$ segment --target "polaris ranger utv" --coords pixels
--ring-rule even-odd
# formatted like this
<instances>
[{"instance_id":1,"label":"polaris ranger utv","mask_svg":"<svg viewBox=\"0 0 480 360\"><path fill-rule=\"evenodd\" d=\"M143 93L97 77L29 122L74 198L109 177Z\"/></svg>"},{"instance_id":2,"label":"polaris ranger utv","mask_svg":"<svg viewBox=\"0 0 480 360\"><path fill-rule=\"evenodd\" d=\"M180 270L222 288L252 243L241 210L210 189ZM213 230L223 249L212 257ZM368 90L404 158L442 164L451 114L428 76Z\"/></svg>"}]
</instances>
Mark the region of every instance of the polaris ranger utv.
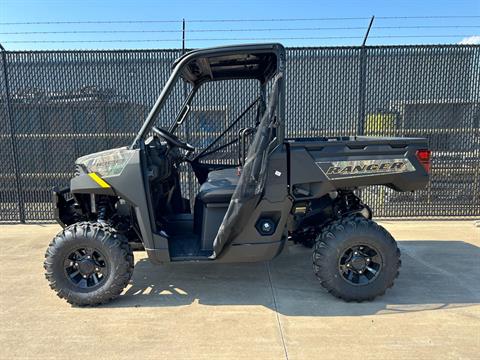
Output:
<instances>
[{"instance_id":1,"label":"polaris ranger utv","mask_svg":"<svg viewBox=\"0 0 480 360\"><path fill-rule=\"evenodd\" d=\"M73 304L90 305L104 303L118 296L130 280L134 266L132 249L145 250L152 263L181 262L246 262L267 261L280 254L289 239L313 247L313 269L322 286L334 295L347 301L372 300L394 284L401 262L396 242L386 230L372 221L372 211L355 195L355 190L366 186L383 185L398 191L411 191L425 187L429 178L430 154L425 139L415 138L347 137L285 138L285 51L281 44L255 44L194 50L176 60L171 76L131 145L84 156L76 160L76 172L68 188L54 190L55 218L65 228L54 237L46 252L44 265L50 286L60 297ZM217 81L251 81L256 85L258 98L247 108L257 110L252 123L236 131L233 137L231 131L245 113L229 123L225 131L215 133L217 138L204 137L208 144L199 150L182 139L192 134L177 131L188 118L197 89ZM182 79L192 88L168 130L156 127L155 121L173 88ZM186 166L198 185L196 195L188 199L183 195L181 169ZM240 150L236 154L224 150L233 147Z\"/></svg>"}]
</instances>

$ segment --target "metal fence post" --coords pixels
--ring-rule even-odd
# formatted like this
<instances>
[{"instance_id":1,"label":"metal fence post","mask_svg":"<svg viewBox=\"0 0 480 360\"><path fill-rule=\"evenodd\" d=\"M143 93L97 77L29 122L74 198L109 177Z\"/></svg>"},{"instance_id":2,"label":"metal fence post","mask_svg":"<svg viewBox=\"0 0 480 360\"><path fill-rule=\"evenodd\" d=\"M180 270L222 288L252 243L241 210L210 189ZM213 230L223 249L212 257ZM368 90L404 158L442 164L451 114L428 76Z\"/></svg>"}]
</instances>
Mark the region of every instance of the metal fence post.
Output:
<instances>
[{"instance_id":1,"label":"metal fence post","mask_svg":"<svg viewBox=\"0 0 480 360\"><path fill-rule=\"evenodd\" d=\"M362 46L360 50L360 66L359 83L358 106L358 118L357 131L357 135L364 135L364 128L366 101L366 47Z\"/></svg>"},{"instance_id":2,"label":"metal fence post","mask_svg":"<svg viewBox=\"0 0 480 360\"><path fill-rule=\"evenodd\" d=\"M366 107L366 90L367 61L367 50L366 43L371 29L375 18L373 15L371 18L366 32L360 49L360 63L359 86L358 122L357 131L357 135L364 135L364 127Z\"/></svg>"},{"instance_id":3,"label":"metal fence post","mask_svg":"<svg viewBox=\"0 0 480 360\"><path fill-rule=\"evenodd\" d=\"M185 34L186 36L186 23L184 18L182 21L182 54L186 53L185 52L186 44L185 45L186 39Z\"/></svg>"},{"instance_id":4,"label":"metal fence post","mask_svg":"<svg viewBox=\"0 0 480 360\"><path fill-rule=\"evenodd\" d=\"M11 153L14 170L15 179L15 183L17 192L19 219L21 223L25 223L26 218L25 215L25 205L23 199L23 194L21 190L20 174L18 162L18 154L16 145L15 136L13 117L13 113L11 105L11 99L8 79L7 62L6 51L0 44L0 50L2 58L3 69L2 70L4 80L6 96L6 101L7 115L9 123L10 133L11 149Z\"/></svg>"}]
</instances>

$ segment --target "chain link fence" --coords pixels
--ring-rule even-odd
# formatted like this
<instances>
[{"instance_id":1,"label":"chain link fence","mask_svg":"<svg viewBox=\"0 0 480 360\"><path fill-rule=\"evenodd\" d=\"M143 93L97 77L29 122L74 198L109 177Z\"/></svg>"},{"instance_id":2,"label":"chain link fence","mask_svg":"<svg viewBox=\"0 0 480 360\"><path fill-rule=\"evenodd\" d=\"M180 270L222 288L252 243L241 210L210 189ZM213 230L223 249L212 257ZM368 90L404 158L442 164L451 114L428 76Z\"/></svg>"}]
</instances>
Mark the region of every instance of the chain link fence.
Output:
<instances>
[{"instance_id":1,"label":"chain link fence","mask_svg":"<svg viewBox=\"0 0 480 360\"><path fill-rule=\"evenodd\" d=\"M425 46L294 48L287 49L287 82L286 135L291 137L358 135L427 137L433 153L431 181L426 189L412 193L398 193L383 187L376 187L360 190L361 196L373 209L377 217L415 217L420 218L479 217L480 211L480 46ZM170 74L172 61L181 55L181 50L151 50L145 51L78 51L0 52L0 222L45 222L52 221L51 188L56 185L67 185L73 173L73 163L77 157L93 152L130 144ZM183 132L190 137L200 134L196 140L205 142L226 126L226 122L236 118L252 99L247 95L253 84L236 82L209 84L196 101L192 114L195 118ZM156 123L165 126L172 122L187 92L185 87L179 85ZM182 173L184 195L191 196L197 186L187 170Z\"/></svg>"}]
</instances>

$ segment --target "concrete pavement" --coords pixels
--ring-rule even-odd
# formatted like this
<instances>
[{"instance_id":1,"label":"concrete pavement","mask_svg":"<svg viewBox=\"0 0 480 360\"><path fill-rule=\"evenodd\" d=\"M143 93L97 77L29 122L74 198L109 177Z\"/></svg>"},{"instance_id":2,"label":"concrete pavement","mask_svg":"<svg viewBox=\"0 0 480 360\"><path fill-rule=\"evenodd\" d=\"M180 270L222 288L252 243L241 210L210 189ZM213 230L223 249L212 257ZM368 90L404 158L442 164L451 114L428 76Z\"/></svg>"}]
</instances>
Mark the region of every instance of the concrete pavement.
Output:
<instances>
[{"instance_id":1,"label":"concrete pavement","mask_svg":"<svg viewBox=\"0 0 480 360\"><path fill-rule=\"evenodd\" d=\"M282 255L269 263L247 264L173 264L158 267L150 264L143 253L135 253L136 265L133 280L121 297L110 304L94 308L76 308L57 298L49 288L43 274L43 256L50 239L60 229L54 225L0 225L0 240L3 246L0 255L0 358L44 359L48 358L151 359L169 358L182 359L232 359L236 358L291 359L329 358L336 359L409 359L416 358L437 359L478 358L480 349L480 231L473 221L385 221L381 222L396 238L402 251L403 265L395 286L384 296L370 303L346 303L331 296L320 287L311 270L311 250L292 244Z\"/></svg>"}]
</instances>

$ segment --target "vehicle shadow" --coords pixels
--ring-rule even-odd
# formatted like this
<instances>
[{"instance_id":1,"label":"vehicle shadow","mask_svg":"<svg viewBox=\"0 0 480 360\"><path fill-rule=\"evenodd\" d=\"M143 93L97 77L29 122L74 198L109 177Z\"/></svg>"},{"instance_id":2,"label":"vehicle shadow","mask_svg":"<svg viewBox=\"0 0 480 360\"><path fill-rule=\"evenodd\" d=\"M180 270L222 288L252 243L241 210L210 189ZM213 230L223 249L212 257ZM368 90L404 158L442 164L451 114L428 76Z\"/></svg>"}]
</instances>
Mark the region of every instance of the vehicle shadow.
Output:
<instances>
[{"instance_id":1,"label":"vehicle shadow","mask_svg":"<svg viewBox=\"0 0 480 360\"><path fill-rule=\"evenodd\" d=\"M388 290L386 294L372 302L362 303L347 303L332 296L323 289L313 274L311 263L311 250L298 245L289 245L282 255L267 263L235 264L196 263L170 264L159 266L152 265L145 257L137 262L132 282L117 300L103 306L110 307L168 307L188 305L197 302L204 305L257 306L264 306L289 316L342 316L399 313L469 306L480 303L480 248L462 241L437 241L421 240L419 241L400 241L399 246L402 252L402 269L394 287Z\"/></svg>"}]
</instances>

